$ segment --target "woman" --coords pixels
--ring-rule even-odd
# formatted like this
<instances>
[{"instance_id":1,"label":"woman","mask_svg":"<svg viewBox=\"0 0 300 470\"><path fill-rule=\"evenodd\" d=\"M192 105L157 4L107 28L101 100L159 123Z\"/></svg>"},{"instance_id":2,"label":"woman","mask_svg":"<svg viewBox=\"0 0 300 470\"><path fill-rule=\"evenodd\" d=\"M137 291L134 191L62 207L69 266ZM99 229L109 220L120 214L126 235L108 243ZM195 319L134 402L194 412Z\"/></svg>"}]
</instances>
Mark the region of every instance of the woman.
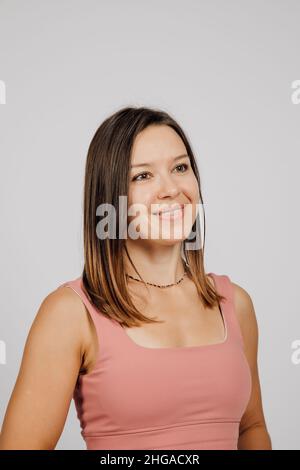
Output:
<instances>
[{"instance_id":1,"label":"woman","mask_svg":"<svg viewBox=\"0 0 300 470\"><path fill-rule=\"evenodd\" d=\"M204 272L204 247L200 233L205 221L199 223L199 210L203 205L199 175L192 149L182 129L171 116L161 110L127 107L113 114L100 125L90 144L86 165L84 197L84 267L81 276L60 285L43 300L28 335L18 377L4 419L0 445L2 449L54 449L62 432L72 397L75 403L87 449L271 449L271 443L263 413L257 363L258 327L250 295L226 275Z\"/></svg>"}]
</instances>

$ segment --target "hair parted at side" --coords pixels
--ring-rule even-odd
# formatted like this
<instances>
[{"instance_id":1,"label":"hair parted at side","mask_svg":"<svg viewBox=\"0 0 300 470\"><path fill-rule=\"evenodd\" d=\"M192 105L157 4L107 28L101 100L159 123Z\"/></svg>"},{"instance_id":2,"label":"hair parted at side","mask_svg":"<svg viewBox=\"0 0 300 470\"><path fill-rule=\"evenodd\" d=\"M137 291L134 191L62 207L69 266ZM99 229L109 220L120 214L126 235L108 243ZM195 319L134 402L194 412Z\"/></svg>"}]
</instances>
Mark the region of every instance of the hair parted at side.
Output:
<instances>
[{"instance_id":1,"label":"hair parted at side","mask_svg":"<svg viewBox=\"0 0 300 470\"><path fill-rule=\"evenodd\" d=\"M108 237L104 239L98 237L96 230L99 218L96 213L99 204L111 204L115 209L116 214L119 214L119 196L128 196L131 153L136 136L150 125L168 125L181 137L190 158L190 163L198 182L201 203L203 204L199 174L196 161L192 149L184 132L177 122L167 112L147 107L126 107L119 110L104 120L94 135L89 146L86 163L85 173L83 206L84 266L82 274L83 287L91 302L99 312L125 327L139 326L141 322L151 323L160 322L143 315L132 302L128 289L124 263L124 254L126 254L134 269L138 273L126 249L124 238L117 238ZM186 250L186 239L183 243L183 252L188 268L189 276L194 282L198 292L205 306L211 307L225 298L216 291L207 279L204 267L205 223L204 206L203 208L204 232L203 248L198 249ZM115 231L119 235L119 217L117 217ZM192 230L194 233L198 225L195 220Z\"/></svg>"}]
</instances>

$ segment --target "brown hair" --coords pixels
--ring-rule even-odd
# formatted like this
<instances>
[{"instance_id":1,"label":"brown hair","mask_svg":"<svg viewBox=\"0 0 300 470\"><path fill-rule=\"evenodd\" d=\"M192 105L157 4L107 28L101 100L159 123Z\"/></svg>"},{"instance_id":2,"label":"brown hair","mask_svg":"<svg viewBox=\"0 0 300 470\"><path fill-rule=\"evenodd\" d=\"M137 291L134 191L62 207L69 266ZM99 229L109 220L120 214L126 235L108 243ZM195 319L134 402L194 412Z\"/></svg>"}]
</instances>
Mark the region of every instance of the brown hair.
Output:
<instances>
[{"instance_id":1,"label":"brown hair","mask_svg":"<svg viewBox=\"0 0 300 470\"><path fill-rule=\"evenodd\" d=\"M111 204L119 214L119 196L128 196L128 191L131 153L134 141L137 135L147 127L151 125L168 125L181 137L190 158L191 165L199 185L200 198L204 213L203 200L201 192L200 179L194 155L187 138L180 126L168 113L161 110L145 107L126 107L119 110L104 120L97 130L89 146L86 163L84 191L84 267L82 275L83 287L93 305L104 315L126 327L139 326L140 322L152 323L160 321L151 319L138 310L134 304L129 294L123 256L125 252L134 269L138 273L127 251L124 238L98 238L96 231L96 211L99 204ZM204 233L203 248L187 250L186 245L187 240L183 240L183 252L188 269L188 275L194 281L199 295L205 306L211 307L225 298L216 291L207 279L204 268L205 218L204 214ZM120 217L116 217L116 233L119 233ZM193 233L199 229L195 219L192 229Z\"/></svg>"}]
</instances>

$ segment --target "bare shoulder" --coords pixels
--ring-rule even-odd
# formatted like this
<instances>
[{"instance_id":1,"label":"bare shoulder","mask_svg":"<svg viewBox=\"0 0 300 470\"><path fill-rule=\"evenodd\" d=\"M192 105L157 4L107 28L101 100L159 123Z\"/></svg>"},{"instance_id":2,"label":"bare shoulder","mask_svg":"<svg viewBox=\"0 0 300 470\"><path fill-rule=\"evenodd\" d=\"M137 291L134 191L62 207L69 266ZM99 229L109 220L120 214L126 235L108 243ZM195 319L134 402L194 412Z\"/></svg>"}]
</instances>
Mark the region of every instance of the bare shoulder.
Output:
<instances>
[{"instance_id":1,"label":"bare shoulder","mask_svg":"<svg viewBox=\"0 0 300 470\"><path fill-rule=\"evenodd\" d=\"M42 301L34 320L33 325L41 325L46 322L49 327L54 326L57 330L61 326L65 332L68 330L73 332L78 331L79 333L82 328L84 316L83 314L84 310L84 306L79 297L73 290L67 287L60 287L48 294Z\"/></svg>"},{"instance_id":2,"label":"bare shoulder","mask_svg":"<svg viewBox=\"0 0 300 470\"><path fill-rule=\"evenodd\" d=\"M63 341L66 347L72 347L79 355L83 363L87 355L91 339L91 323L84 304L77 293L68 287L63 286L52 291L43 299L31 327L31 334L33 330L39 330L39 335L41 339L54 338Z\"/></svg>"},{"instance_id":3,"label":"bare shoulder","mask_svg":"<svg viewBox=\"0 0 300 470\"><path fill-rule=\"evenodd\" d=\"M258 325L254 305L251 297L247 290L241 286L231 281L233 287L233 291L235 311L238 319L243 337L246 350L253 356L257 355L258 333Z\"/></svg>"},{"instance_id":4,"label":"bare shoulder","mask_svg":"<svg viewBox=\"0 0 300 470\"><path fill-rule=\"evenodd\" d=\"M233 289L233 293L235 309L241 328L246 333L247 329L252 328L252 329L257 327L257 324L255 311L251 296L249 294L243 287L231 281ZM214 283L212 279L207 275L206 277L209 283L214 287Z\"/></svg>"},{"instance_id":5,"label":"bare shoulder","mask_svg":"<svg viewBox=\"0 0 300 470\"><path fill-rule=\"evenodd\" d=\"M253 302L251 297L247 290L241 286L231 281L233 287L234 303L236 308L236 312L241 323L241 324L250 323L256 322L256 316Z\"/></svg>"}]
</instances>

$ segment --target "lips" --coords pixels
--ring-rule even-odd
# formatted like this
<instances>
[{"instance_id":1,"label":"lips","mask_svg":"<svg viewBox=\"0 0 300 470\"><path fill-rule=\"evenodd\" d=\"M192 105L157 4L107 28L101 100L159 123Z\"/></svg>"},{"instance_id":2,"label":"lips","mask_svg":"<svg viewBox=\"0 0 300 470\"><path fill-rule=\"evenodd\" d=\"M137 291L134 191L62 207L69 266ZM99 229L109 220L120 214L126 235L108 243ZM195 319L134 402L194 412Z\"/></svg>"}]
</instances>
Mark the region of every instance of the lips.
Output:
<instances>
[{"instance_id":1,"label":"lips","mask_svg":"<svg viewBox=\"0 0 300 470\"><path fill-rule=\"evenodd\" d=\"M158 211L154 213L153 214L157 216L160 219L172 221L178 220L178 221L183 219L184 215L184 204L174 204L174 205L162 208Z\"/></svg>"},{"instance_id":2,"label":"lips","mask_svg":"<svg viewBox=\"0 0 300 470\"><path fill-rule=\"evenodd\" d=\"M183 208L177 208L176 210L161 212L161 213L157 215L160 219L173 220L181 220L183 217Z\"/></svg>"},{"instance_id":3,"label":"lips","mask_svg":"<svg viewBox=\"0 0 300 470\"><path fill-rule=\"evenodd\" d=\"M179 203L169 206L165 206L158 210L159 211L154 212L155 215L160 215L166 213L166 214L169 213L171 214L172 213L179 210L183 210L184 208L184 204L177 204Z\"/></svg>"}]
</instances>

